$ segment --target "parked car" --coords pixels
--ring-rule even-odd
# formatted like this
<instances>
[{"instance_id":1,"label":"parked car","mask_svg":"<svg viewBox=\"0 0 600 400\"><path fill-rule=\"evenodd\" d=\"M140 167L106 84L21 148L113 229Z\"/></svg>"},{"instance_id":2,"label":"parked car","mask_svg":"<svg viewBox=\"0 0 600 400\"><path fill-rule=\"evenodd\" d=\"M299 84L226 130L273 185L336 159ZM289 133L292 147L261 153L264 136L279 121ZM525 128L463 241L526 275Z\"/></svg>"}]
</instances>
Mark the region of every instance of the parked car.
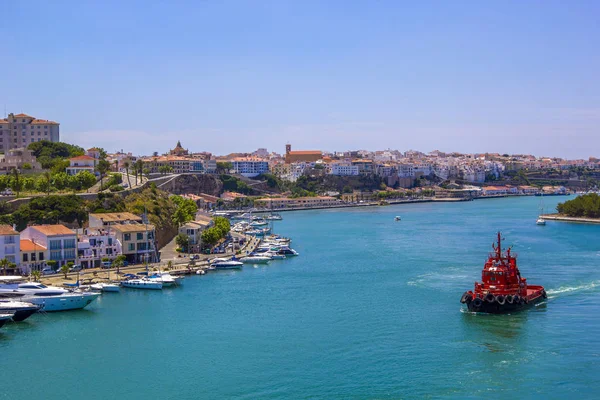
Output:
<instances>
[{"instance_id":1,"label":"parked car","mask_svg":"<svg viewBox=\"0 0 600 400\"><path fill-rule=\"evenodd\" d=\"M55 272L52 268L47 267L47 268L42 269L41 274L44 275L51 275L56 274L56 270Z\"/></svg>"},{"instance_id":2,"label":"parked car","mask_svg":"<svg viewBox=\"0 0 600 400\"><path fill-rule=\"evenodd\" d=\"M112 262L110 261L104 261L103 263L102 261L101 268L105 269L107 268L111 268L112 264Z\"/></svg>"},{"instance_id":3,"label":"parked car","mask_svg":"<svg viewBox=\"0 0 600 400\"><path fill-rule=\"evenodd\" d=\"M73 265L70 269L69 271L72 272L77 272L82 270L82 269L81 265Z\"/></svg>"}]
</instances>

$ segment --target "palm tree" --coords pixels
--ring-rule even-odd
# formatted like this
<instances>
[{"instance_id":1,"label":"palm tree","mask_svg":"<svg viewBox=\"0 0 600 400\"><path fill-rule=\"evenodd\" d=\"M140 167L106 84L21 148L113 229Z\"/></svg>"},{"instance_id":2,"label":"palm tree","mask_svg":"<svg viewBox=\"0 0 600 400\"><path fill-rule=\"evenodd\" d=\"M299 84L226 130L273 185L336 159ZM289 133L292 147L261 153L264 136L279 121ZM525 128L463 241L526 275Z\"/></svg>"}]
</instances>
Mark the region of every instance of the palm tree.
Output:
<instances>
[{"instance_id":1,"label":"palm tree","mask_svg":"<svg viewBox=\"0 0 600 400\"><path fill-rule=\"evenodd\" d=\"M126 171L128 182L129 188L131 188L131 186L129 172L130 163L127 161L126 160L123 164L124 167Z\"/></svg>"},{"instance_id":2,"label":"palm tree","mask_svg":"<svg viewBox=\"0 0 600 400\"><path fill-rule=\"evenodd\" d=\"M39 270L38 270L31 271L31 275L30 273L31 279L32 277L35 282L38 282L41 276L41 272Z\"/></svg>"},{"instance_id":3,"label":"palm tree","mask_svg":"<svg viewBox=\"0 0 600 400\"><path fill-rule=\"evenodd\" d=\"M135 163L135 167L137 171L140 176L140 183L143 183L143 171L144 167L143 162L141 159L138 159ZM136 182L137 184L137 179Z\"/></svg>"},{"instance_id":4,"label":"palm tree","mask_svg":"<svg viewBox=\"0 0 600 400\"><path fill-rule=\"evenodd\" d=\"M19 197L19 192L21 191L22 187L22 183L19 171L16 167L12 171L13 178L11 182L11 189L15 191L16 193L16 197Z\"/></svg>"},{"instance_id":5,"label":"palm tree","mask_svg":"<svg viewBox=\"0 0 600 400\"><path fill-rule=\"evenodd\" d=\"M99 161L95 167L96 171L99 173L100 177L101 188L102 190L103 182L103 178L110 168L110 164L105 160L103 159Z\"/></svg>"},{"instance_id":6,"label":"palm tree","mask_svg":"<svg viewBox=\"0 0 600 400\"><path fill-rule=\"evenodd\" d=\"M115 172L118 172L119 170L119 160L117 159L114 160L115 168Z\"/></svg>"}]
</instances>

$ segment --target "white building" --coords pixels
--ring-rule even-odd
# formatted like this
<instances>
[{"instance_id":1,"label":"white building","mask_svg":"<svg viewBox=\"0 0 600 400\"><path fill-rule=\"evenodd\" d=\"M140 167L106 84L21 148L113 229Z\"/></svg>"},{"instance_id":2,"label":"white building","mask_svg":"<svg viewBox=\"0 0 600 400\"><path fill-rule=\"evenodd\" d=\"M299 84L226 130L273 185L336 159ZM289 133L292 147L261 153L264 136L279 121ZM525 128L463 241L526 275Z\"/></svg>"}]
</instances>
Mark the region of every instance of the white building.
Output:
<instances>
[{"instance_id":1,"label":"white building","mask_svg":"<svg viewBox=\"0 0 600 400\"><path fill-rule=\"evenodd\" d=\"M62 225L38 225L27 227L20 235L21 240L29 240L47 249L48 255L48 260L53 260L57 262L57 266L59 267L69 262L75 262L77 249L76 244L76 235L74 231Z\"/></svg>"},{"instance_id":2,"label":"white building","mask_svg":"<svg viewBox=\"0 0 600 400\"><path fill-rule=\"evenodd\" d=\"M69 175L75 175L80 172L87 171L93 174L95 173L95 166L97 162L95 158L88 155L82 155L69 159L70 165L66 169L66 173Z\"/></svg>"},{"instance_id":3,"label":"white building","mask_svg":"<svg viewBox=\"0 0 600 400\"><path fill-rule=\"evenodd\" d=\"M339 162L329 163L329 174L339 176L355 176L359 175L359 165L352 165L351 163Z\"/></svg>"},{"instance_id":4,"label":"white building","mask_svg":"<svg viewBox=\"0 0 600 400\"><path fill-rule=\"evenodd\" d=\"M19 256L20 252L20 238L19 233L14 230L11 226L7 225L0 225L0 259L5 259L12 263L20 264Z\"/></svg>"},{"instance_id":5,"label":"white building","mask_svg":"<svg viewBox=\"0 0 600 400\"><path fill-rule=\"evenodd\" d=\"M237 158L232 160L233 170L238 174L242 175L246 177L255 177L261 174L266 173L269 171L268 161L252 158Z\"/></svg>"},{"instance_id":6,"label":"white building","mask_svg":"<svg viewBox=\"0 0 600 400\"><path fill-rule=\"evenodd\" d=\"M117 238L116 231L111 231L110 226L103 228L88 228L79 233L77 246L78 250L78 263L84 268L91 268L99 266L103 258L107 258L111 260L122 254L122 247L121 243Z\"/></svg>"},{"instance_id":7,"label":"white building","mask_svg":"<svg viewBox=\"0 0 600 400\"><path fill-rule=\"evenodd\" d=\"M10 113L7 118L0 119L0 151L6 152L13 148L26 147L31 143L45 140L53 142L59 142L59 123L47 120L43 120L24 114L14 114Z\"/></svg>"}]
</instances>

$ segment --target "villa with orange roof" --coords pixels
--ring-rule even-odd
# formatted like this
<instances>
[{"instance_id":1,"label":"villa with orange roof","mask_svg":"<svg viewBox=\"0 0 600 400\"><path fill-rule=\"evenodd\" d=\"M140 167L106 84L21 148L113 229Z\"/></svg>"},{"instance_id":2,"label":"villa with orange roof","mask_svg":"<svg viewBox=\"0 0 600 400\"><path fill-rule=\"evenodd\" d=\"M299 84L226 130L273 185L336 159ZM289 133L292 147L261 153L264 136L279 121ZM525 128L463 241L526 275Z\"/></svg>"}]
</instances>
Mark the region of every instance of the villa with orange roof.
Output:
<instances>
[{"instance_id":1,"label":"villa with orange roof","mask_svg":"<svg viewBox=\"0 0 600 400\"><path fill-rule=\"evenodd\" d=\"M48 120L38 119L32 116L25 114L16 114L10 113L7 118L0 118L0 151L5 152L11 149L16 148L26 147L31 143L45 140L53 142L60 142L59 127L59 123Z\"/></svg>"},{"instance_id":2,"label":"villa with orange roof","mask_svg":"<svg viewBox=\"0 0 600 400\"><path fill-rule=\"evenodd\" d=\"M69 159L70 165L66 169L66 173L69 175L75 175L80 172L87 171L93 174L95 173L95 168L97 161L94 157L87 155L83 155L75 157Z\"/></svg>"},{"instance_id":3,"label":"villa with orange roof","mask_svg":"<svg viewBox=\"0 0 600 400\"><path fill-rule=\"evenodd\" d=\"M308 151L291 151L291 144L287 144L286 149L285 160L286 164L290 164L296 162L315 162L322 159L323 155L321 151L312 150Z\"/></svg>"},{"instance_id":4,"label":"villa with orange roof","mask_svg":"<svg viewBox=\"0 0 600 400\"><path fill-rule=\"evenodd\" d=\"M65 226L57 224L58 225L36 225L27 227L20 235L20 240L29 240L37 246L45 248L47 253L46 261L51 260L56 261L58 267L70 262L75 262L77 248L75 232ZM34 262L39 263L39 259ZM26 261L31 264L31 260Z\"/></svg>"}]
</instances>

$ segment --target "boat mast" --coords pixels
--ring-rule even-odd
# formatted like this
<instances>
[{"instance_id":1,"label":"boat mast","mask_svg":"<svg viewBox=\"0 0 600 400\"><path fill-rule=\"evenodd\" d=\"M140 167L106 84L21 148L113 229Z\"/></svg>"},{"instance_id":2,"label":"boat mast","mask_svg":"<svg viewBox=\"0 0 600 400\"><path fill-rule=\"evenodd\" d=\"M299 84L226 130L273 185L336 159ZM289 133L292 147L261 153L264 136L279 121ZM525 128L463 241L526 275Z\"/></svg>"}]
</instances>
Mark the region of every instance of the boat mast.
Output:
<instances>
[{"instance_id":1,"label":"boat mast","mask_svg":"<svg viewBox=\"0 0 600 400\"><path fill-rule=\"evenodd\" d=\"M498 258L502 258L501 241L501 234L499 231L497 234L497 246L496 250L497 256Z\"/></svg>"}]
</instances>

